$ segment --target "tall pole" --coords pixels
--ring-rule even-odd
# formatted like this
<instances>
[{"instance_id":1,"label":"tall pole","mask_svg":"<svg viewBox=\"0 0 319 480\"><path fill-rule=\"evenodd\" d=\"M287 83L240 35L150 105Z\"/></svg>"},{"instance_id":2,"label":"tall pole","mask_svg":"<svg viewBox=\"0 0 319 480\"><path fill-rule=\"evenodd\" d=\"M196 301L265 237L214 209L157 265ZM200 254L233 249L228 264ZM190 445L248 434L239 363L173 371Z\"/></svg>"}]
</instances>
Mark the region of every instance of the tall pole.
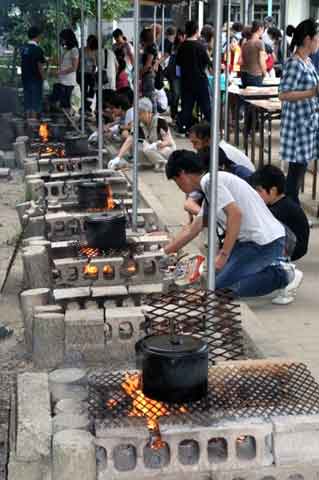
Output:
<instances>
[{"instance_id":1,"label":"tall pole","mask_svg":"<svg viewBox=\"0 0 319 480\"><path fill-rule=\"evenodd\" d=\"M85 69L84 46L84 0L81 0L81 130L83 135L85 132Z\"/></svg>"},{"instance_id":2,"label":"tall pole","mask_svg":"<svg viewBox=\"0 0 319 480\"><path fill-rule=\"evenodd\" d=\"M249 0L242 0L241 8L242 10L242 21L244 25L248 25L249 21Z\"/></svg>"},{"instance_id":3,"label":"tall pole","mask_svg":"<svg viewBox=\"0 0 319 480\"><path fill-rule=\"evenodd\" d=\"M272 17L273 9L273 4L272 0L268 0L268 16L271 17Z\"/></svg>"},{"instance_id":4,"label":"tall pole","mask_svg":"<svg viewBox=\"0 0 319 480\"><path fill-rule=\"evenodd\" d=\"M138 177L139 155L138 143L139 129L139 61L140 53L139 49L140 27L139 23L140 17L140 9L139 0L134 0L134 112L133 155L133 194L132 217L132 227L133 231L137 231L138 195Z\"/></svg>"},{"instance_id":5,"label":"tall pole","mask_svg":"<svg viewBox=\"0 0 319 480\"><path fill-rule=\"evenodd\" d=\"M198 3L198 23L199 31L200 33L204 25L204 2L203 0L199 0Z\"/></svg>"},{"instance_id":6,"label":"tall pole","mask_svg":"<svg viewBox=\"0 0 319 480\"><path fill-rule=\"evenodd\" d=\"M102 92L103 94L102 87L103 89L102 80L103 59L102 42L102 0L97 0L97 25L98 47L98 89L97 93L98 113L98 164L100 169L103 169L103 113L102 109L103 105Z\"/></svg>"},{"instance_id":7,"label":"tall pole","mask_svg":"<svg viewBox=\"0 0 319 480\"><path fill-rule=\"evenodd\" d=\"M192 18L192 0L189 0L188 9L188 20L191 20Z\"/></svg>"},{"instance_id":8,"label":"tall pole","mask_svg":"<svg viewBox=\"0 0 319 480\"><path fill-rule=\"evenodd\" d=\"M284 63L286 62L288 54L288 44L286 30L288 23L288 0L282 0L282 19L283 39L283 46L282 44L283 51L283 55Z\"/></svg>"},{"instance_id":9,"label":"tall pole","mask_svg":"<svg viewBox=\"0 0 319 480\"><path fill-rule=\"evenodd\" d=\"M221 38L223 14L223 0L216 0L214 7L215 29L215 37L213 59L213 97L211 121L211 135L210 158L210 181L209 204L208 246L208 277L207 285L209 290L215 290L215 266L217 211L216 207L217 201L217 178L219 150L220 98L221 49Z\"/></svg>"},{"instance_id":10,"label":"tall pole","mask_svg":"<svg viewBox=\"0 0 319 480\"><path fill-rule=\"evenodd\" d=\"M60 38L59 39L61 27L60 22L61 9L60 6L60 0L56 0L56 32L57 52L57 56L58 66L60 66L61 55Z\"/></svg>"},{"instance_id":11,"label":"tall pole","mask_svg":"<svg viewBox=\"0 0 319 480\"><path fill-rule=\"evenodd\" d=\"M231 0L228 0L228 4L227 27L227 31L226 54L226 61L225 84L225 93L224 116L224 138L228 141L229 119L229 97L228 93L229 87L229 77L230 55L230 34L231 28L230 30L231 18L231 10L232 4Z\"/></svg>"},{"instance_id":12,"label":"tall pole","mask_svg":"<svg viewBox=\"0 0 319 480\"><path fill-rule=\"evenodd\" d=\"M154 43L156 43L156 30L157 14L157 5L155 5L154 8L154 13L153 11L154 16L153 21L153 31Z\"/></svg>"},{"instance_id":13,"label":"tall pole","mask_svg":"<svg viewBox=\"0 0 319 480\"><path fill-rule=\"evenodd\" d=\"M166 5L162 4L162 36L161 38L162 44L161 46L162 54L164 57L164 53L165 37L165 6Z\"/></svg>"}]
</instances>

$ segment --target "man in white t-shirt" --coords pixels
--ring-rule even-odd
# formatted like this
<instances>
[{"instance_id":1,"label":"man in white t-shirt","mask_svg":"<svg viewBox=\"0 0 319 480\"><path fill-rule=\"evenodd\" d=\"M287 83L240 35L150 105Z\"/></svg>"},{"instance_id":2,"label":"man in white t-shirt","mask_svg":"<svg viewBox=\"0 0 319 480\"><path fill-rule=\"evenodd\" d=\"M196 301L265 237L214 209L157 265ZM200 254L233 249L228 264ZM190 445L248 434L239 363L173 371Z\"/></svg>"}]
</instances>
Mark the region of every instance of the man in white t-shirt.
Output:
<instances>
[{"instance_id":1,"label":"man in white t-shirt","mask_svg":"<svg viewBox=\"0 0 319 480\"><path fill-rule=\"evenodd\" d=\"M293 269L281 262L284 254L285 236L285 229L275 218L255 191L246 182L234 175L227 172L218 172L217 207L217 223L224 229L225 235L223 243L215 258L216 278L216 288L230 288L239 296L249 297L265 295L279 289L286 289L287 304L294 300L293 293L297 287ZM189 193L195 190L201 190L205 198L204 203L200 212L192 223L182 230L164 249L166 254L171 254L179 250L196 237L202 230L209 212L208 204L210 175L204 171L198 157L194 152L183 150L173 152L166 165L166 174L168 179L173 179L183 192Z\"/></svg>"}]
</instances>

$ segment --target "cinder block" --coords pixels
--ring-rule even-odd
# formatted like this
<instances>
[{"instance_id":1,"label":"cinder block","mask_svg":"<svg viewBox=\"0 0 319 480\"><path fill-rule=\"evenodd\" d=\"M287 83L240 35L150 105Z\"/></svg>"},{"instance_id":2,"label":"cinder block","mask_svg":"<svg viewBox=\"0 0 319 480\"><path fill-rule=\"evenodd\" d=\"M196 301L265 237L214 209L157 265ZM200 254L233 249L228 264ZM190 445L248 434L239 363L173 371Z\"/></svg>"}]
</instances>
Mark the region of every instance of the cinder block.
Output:
<instances>
[{"instance_id":1,"label":"cinder block","mask_svg":"<svg viewBox=\"0 0 319 480\"><path fill-rule=\"evenodd\" d=\"M319 462L319 415L311 415L309 416L303 415L301 416L286 416L272 418L272 422L274 431L273 442L274 457L276 465L288 465L292 463L308 463Z\"/></svg>"},{"instance_id":2,"label":"cinder block","mask_svg":"<svg viewBox=\"0 0 319 480\"><path fill-rule=\"evenodd\" d=\"M66 311L65 316L65 339L66 349L71 345L100 345L104 346L104 315L103 310L93 309L85 309L87 310L73 311Z\"/></svg>"},{"instance_id":3,"label":"cinder block","mask_svg":"<svg viewBox=\"0 0 319 480\"><path fill-rule=\"evenodd\" d=\"M128 288L129 294L131 295L135 294L146 295L158 293L162 293L163 291L163 284L161 283L150 283L152 284L134 285L130 285Z\"/></svg>"},{"instance_id":4,"label":"cinder block","mask_svg":"<svg viewBox=\"0 0 319 480\"><path fill-rule=\"evenodd\" d=\"M51 467L49 463L42 460L31 462L29 462L18 460L16 456L11 451L8 467L8 480L41 480L48 479L51 471Z\"/></svg>"},{"instance_id":5,"label":"cinder block","mask_svg":"<svg viewBox=\"0 0 319 480\"><path fill-rule=\"evenodd\" d=\"M256 469L254 468L247 468L240 470L234 470L226 472L218 472L213 475L213 480L318 480L318 465L310 465L293 463L289 466L281 466L279 467L273 466Z\"/></svg>"},{"instance_id":6,"label":"cinder block","mask_svg":"<svg viewBox=\"0 0 319 480\"><path fill-rule=\"evenodd\" d=\"M135 360L135 345L141 336L141 330L140 326L144 323L145 319L144 315L140 307L119 307L105 310L106 331L110 334L106 338L106 354L108 359L113 360Z\"/></svg>"},{"instance_id":7,"label":"cinder block","mask_svg":"<svg viewBox=\"0 0 319 480\"><path fill-rule=\"evenodd\" d=\"M51 412L48 379L48 375L45 373L26 373L18 375L17 383L17 408L18 412L16 449L17 459L27 462L37 462L51 455L51 438L52 428L50 410Z\"/></svg>"}]
</instances>

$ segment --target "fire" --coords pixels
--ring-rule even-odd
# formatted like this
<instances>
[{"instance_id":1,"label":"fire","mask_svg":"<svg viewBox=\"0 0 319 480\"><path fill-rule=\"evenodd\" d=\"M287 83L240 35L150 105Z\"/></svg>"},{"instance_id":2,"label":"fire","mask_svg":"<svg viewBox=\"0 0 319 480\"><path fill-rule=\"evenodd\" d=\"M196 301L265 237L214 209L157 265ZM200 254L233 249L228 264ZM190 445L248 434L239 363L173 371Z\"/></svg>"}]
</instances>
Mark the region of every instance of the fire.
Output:
<instances>
[{"instance_id":1,"label":"fire","mask_svg":"<svg viewBox=\"0 0 319 480\"><path fill-rule=\"evenodd\" d=\"M97 277L98 275L99 270L97 266L89 263L83 267L83 272L86 276L91 277Z\"/></svg>"},{"instance_id":2,"label":"fire","mask_svg":"<svg viewBox=\"0 0 319 480\"><path fill-rule=\"evenodd\" d=\"M114 270L112 266L108 264L106 264L105 266L104 264L103 271L104 275L108 277L112 277L114 273Z\"/></svg>"},{"instance_id":3,"label":"fire","mask_svg":"<svg viewBox=\"0 0 319 480\"><path fill-rule=\"evenodd\" d=\"M132 274L132 275L136 273L137 267L136 269L136 264L134 260L129 260L127 263L126 269L128 274Z\"/></svg>"},{"instance_id":4,"label":"fire","mask_svg":"<svg viewBox=\"0 0 319 480\"><path fill-rule=\"evenodd\" d=\"M46 123L41 123L39 127L39 131L38 132L41 139L44 143L48 142L49 136L49 131L48 124Z\"/></svg>"},{"instance_id":5,"label":"fire","mask_svg":"<svg viewBox=\"0 0 319 480\"><path fill-rule=\"evenodd\" d=\"M169 411L164 404L155 400L149 398L145 396L141 389L141 380L140 376L137 372L136 374L126 374L125 379L126 380L122 383L122 387L128 396L129 395L133 400L133 406L132 410L128 416L136 416L140 417L145 416L148 420L148 426L151 431L157 424L156 418L169 415Z\"/></svg>"},{"instance_id":6,"label":"fire","mask_svg":"<svg viewBox=\"0 0 319 480\"><path fill-rule=\"evenodd\" d=\"M100 255L100 252L98 248L86 247L81 247L80 249L80 253L83 255L88 256L86 257L91 258L96 257Z\"/></svg>"},{"instance_id":7,"label":"fire","mask_svg":"<svg viewBox=\"0 0 319 480\"><path fill-rule=\"evenodd\" d=\"M119 402L115 399L109 399L106 403L109 408L111 408L115 407L118 403Z\"/></svg>"},{"instance_id":8,"label":"fire","mask_svg":"<svg viewBox=\"0 0 319 480\"><path fill-rule=\"evenodd\" d=\"M107 210L114 209L115 207L115 203L113 199L113 194L112 190L111 185L106 185L106 203L105 207Z\"/></svg>"}]
</instances>

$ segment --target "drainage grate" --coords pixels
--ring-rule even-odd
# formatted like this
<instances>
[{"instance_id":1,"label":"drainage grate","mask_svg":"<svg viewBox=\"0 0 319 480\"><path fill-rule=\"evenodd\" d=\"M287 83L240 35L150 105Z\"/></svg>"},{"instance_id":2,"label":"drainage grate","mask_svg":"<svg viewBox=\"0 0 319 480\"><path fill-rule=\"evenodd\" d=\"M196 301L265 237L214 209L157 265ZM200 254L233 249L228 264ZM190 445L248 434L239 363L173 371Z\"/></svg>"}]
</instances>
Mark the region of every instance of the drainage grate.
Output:
<instances>
[{"instance_id":1,"label":"drainage grate","mask_svg":"<svg viewBox=\"0 0 319 480\"><path fill-rule=\"evenodd\" d=\"M167 423L208 426L220 419L238 419L256 417L261 417L266 420L272 416L307 415L319 413L319 386L305 365L301 363L256 361L247 361L243 362L232 363L211 367L209 371L209 386L207 396L199 401L180 404L168 404L148 399L144 396L141 390L136 389L136 379L140 379L140 375L137 371L123 372L100 371L92 373L89 377L89 411L92 418L102 422L106 428L112 427L135 426L141 422L145 424L146 419L159 420L160 424Z\"/></svg>"},{"instance_id":2,"label":"drainage grate","mask_svg":"<svg viewBox=\"0 0 319 480\"><path fill-rule=\"evenodd\" d=\"M165 295L161 294L149 296L146 300L148 305L145 309L146 319L146 335L159 335L166 334L172 331L176 334L191 334L201 338L209 345L209 358L211 365L218 361L244 359L244 348L239 306L234 300L233 292L227 290L213 291L192 288L184 290L177 290Z\"/></svg>"}]
</instances>

